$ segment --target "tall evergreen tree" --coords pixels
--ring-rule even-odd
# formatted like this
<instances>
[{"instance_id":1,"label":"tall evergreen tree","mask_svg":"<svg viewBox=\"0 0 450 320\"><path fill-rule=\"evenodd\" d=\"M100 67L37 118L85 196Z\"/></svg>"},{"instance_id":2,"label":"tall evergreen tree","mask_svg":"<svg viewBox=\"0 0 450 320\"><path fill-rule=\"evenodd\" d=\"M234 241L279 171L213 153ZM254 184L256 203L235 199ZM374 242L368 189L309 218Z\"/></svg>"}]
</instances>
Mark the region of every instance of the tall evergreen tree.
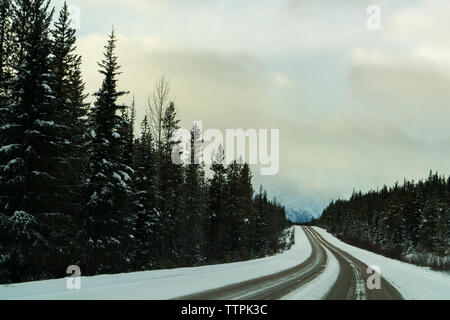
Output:
<instances>
[{"instance_id":1,"label":"tall evergreen tree","mask_svg":"<svg viewBox=\"0 0 450 320\"><path fill-rule=\"evenodd\" d=\"M241 168L240 174L239 191L240 202L239 221L240 225L239 232L239 236L241 239L239 249L239 257L245 259L250 258L250 256L253 244L252 233L252 226L251 224L253 220L255 215L255 211L253 199L254 192L252 184L252 177L251 170L248 163L244 163Z\"/></svg>"},{"instance_id":2,"label":"tall evergreen tree","mask_svg":"<svg viewBox=\"0 0 450 320\"><path fill-rule=\"evenodd\" d=\"M240 227L243 221L239 220L242 213L241 202L240 176L241 172L241 164L236 161L234 161L226 167L226 186L225 190L226 200L226 205L225 216L222 222L223 237L220 246L224 252L228 261L234 261L239 253L240 231L241 233Z\"/></svg>"},{"instance_id":3,"label":"tall evergreen tree","mask_svg":"<svg viewBox=\"0 0 450 320\"><path fill-rule=\"evenodd\" d=\"M67 218L62 210L61 173L66 168L59 155L59 148L64 125L59 122L51 72L51 54L50 26L53 12L49 7L49 2L42 0L16 0L14 4L12 24L15 31L14 44L17 54L15 58L13 72L15 76L11 81L10 102L6 112L7 123L3 128L4 141L1 150L1 209L7 218L2 220L8 223L12 242L8 259L14 265L12 278L31 279L41 276L50 276L55 269L63 264L58 258L59 247L58 242L61 235L60 226L67 224Z\"/></svg>"},{"instance_id":4,"label":"tall evergreen tree","mask_svg":"<svg viewBox=\"0 0 450 320\"><path fill-rule=\"evenodd\" d=\"M206 199L207 189L206 191L204 164L200 162L201 156L201 148L202 144L201 135L199 127L195 125L191 131L190 148L187 157L190 163L185 167L185 177L183 194L184 202L183 214L180 218L180 223L183 228L183 236L179 239L182 255L181 259L185 265L197 265L206 261L206 239L205 235L206 219Z\"/></svg>"},{"instance_id":5,"label":"tall evergreen tree","mask_svg":"<svg viewBox=\"0 0 450 320\"><path fill-rule=\"evenodd\" d=\"M267 218L266 220L267 212L267 195L265 190L260 186L259 192L256 198L256 212L255 219L253 222L255 230L254 231L254 239L256 250L255 254L257 254L260 250L264 252L268 251L266 238L267 234Z\"/></svg>"},{"instance_id":6,"label":"tall evergreen tree","mask_svg":"<svg viewBox=\"0 0 450 320\"><path fill-rule=\"evenodd\" d=\"M153 138L148 118L146 115L141 124L141 136L136 143L135 152L135 178L134 182L135 188L135 205L137 212L137 216L135 228L136 245L135 256L135 269L144 270L155 267L160 256L159 245L161 242L161 232L162 228L160 215L156 209L157 194L158 190L156 160Z\"/></svg>"},{"instance_id":7,"label":"tall evergreen tree","mask_svg":"<svg viewBox=\"0 0 450 320\"><path fill-rule=\"evenodd\" d=\"M162 218L162 224L164 228L162 232L161 255L162 264L170 266L180 259L180 253L177 247L177 243L181 230L180 220L182 213L183 203L183 199L178 196L182 193L183 177L183 167L173 159L173 155L179 153L177 151L181 150L180 141L175 139L174 135L179 126L174 103L170 103L165 111L162 123L163 134L159 154L158 164L159 168L158 172L159 176L160 199L158 208Z\"/></svg>"},{"instance_id":8,"label":"tall evergreen tree","mask_svg":"<svg viewBox=\"0 0 450 320\"><path fill-rule=\"evenodd\" d=\"M73 259L73 255L77 256L79 252L74 252L76 245L74 241L76 229L81 227L78 225L83 208L82 200L83 181L86 177L85 168L87 164L87 159L85 149L87 104L83 101L86 97L80 69L82 59L74 53L76 46L75 30L70 27L70 15L66 1L59 14L59 18L55 23L52 31L51 64L52 86L54 94L54 103L56 104L58 123L62 124L61 135L59 139L59 156L61 163L65 166L65 170L61 171L60 183L59 187L64 201L60 206L61 210L71 216L73 222L65 228L66 239L61 239L60 243L65 246L61 252L67 253L69 259Z\"/></svg>"},{"instance_id":9,"label":"tall evergreen tree","mask_svg":"<svg viewBox=\"0 0 450 320\"><path fill-rule=\"evenodd\" d=\"M71 135L69 137L72 144L68 160L70 161L71 173L70 177L75 181L71 184L77 186L85 180L87 175L88 160L87 145L89 140L88 127L88 117L89 103L85 102L88 96L85 92L85 83L82 76L81 70L82 58L78 55L75 61L70 64L70 70L67 81L70 89L67 93L67 101L71 120L69 127L71 131ZM81 190L77 187L72 190L75 202L80 202L75 199L80 199Z\"/></svg>"},{"instance_id":10,"label":"tall evergreen tree","mask_svg":"<svg viewBox=\"0 0 450 320\"><path fill-rule=\"evenodd\" d=\"M226 170L224 164L224 151L222 146L219 146L219 148L214 156L213 163L211 167L213 175L209 183L209 192L208 209L210 214L208 224L208 237L207 256L209 261L212 262L221 261L222 257L222 249L220 246L226 236L224 228L226 204Z\"/></svg>"},{"instance_id":11,"label":"tall evergreen tree","mask_svg":"<svg viewBox=\"0 0 450 320\"><path fill-rule=\"evenodd\" d=\"M0 0L0 126L5 125L8 104L9 90L9 82L11 79L12 74L13 52L12 40L13 36L12 23L12 5L10 0ZM0 135L0 139L4 136Z\"/></svg>"},{"instance_id":12,"label":"tall evergreen tree","mask_svg":"<svg viewBox=\"0 0 450 320\"><path fill-rule=\"evenodd\" d=\"M133 96L133 100L131 106L124 106L122 112L122 122L121 127L119 133L123 138L124 142L123 151L125 164L131 167L133 163L134 146L134 142L135 138L134 130L136 119L135 100Z\"/></svg>"},{"instance_id":13,"label":"tall evergreen tree","mask_svg":"<svg viewBox=\"0 0 450 320\"><path fill-rule=\"evenodd\" d=\"M81 259L88 274L98 272L110 272L126 270L129 263L127 259L127 247L130 241L132 220L130 222L129 201L132 169L124 163L123 153L124 139L119 133L123 120L120 113L123 108L116 100L127 92L117 90L117 79L120 67L115 54L116 44L116 37L114 30L110 34L103 60L99 64L101 73L104 77L102 85L99 91L95 93L97 99L90 111L90 129L91 139L89 145L90 162L89 167L89 178L87 182L87 192L88 198L85 213L82 237L87 249Z\"/></svg>"}]
</instances>

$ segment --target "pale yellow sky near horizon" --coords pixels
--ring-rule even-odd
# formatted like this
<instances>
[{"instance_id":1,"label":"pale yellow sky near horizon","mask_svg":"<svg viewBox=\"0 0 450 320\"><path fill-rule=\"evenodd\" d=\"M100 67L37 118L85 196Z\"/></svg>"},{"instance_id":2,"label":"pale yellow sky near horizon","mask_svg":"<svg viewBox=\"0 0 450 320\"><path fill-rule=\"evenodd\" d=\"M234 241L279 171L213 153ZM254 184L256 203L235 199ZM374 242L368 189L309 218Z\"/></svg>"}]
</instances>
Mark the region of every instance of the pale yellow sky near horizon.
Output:
<instances>
[{"instance_id":1,"label":"pale yellow sky near horizon","mask_svg":"<svg viewBox=\"0 0 450 320\"><path fill-rule=\"evenodd\" d=\"M67 3L79 6L81 14L78 48L83 57L83 71L89 94L97 90L101 80L96 63L101 57L108 33L114 24L119 36L118 54L123 73L120 77L120 87L136 96L139 118L143 118L147 98L156 80L163 74L170 79L172 96L177 106L183 127L190 128L195 120L200 120L206 128L280 129L280 170L277 176L260 177L255 170L255 184L263 183L273 193L295 206L303 201L324 205L332 198L349 196L354 189L365 191L408 178L416 180L427 176L430 168L446 175L450 174L450 81L450 1L438 0L407 1L393 0L354 1L334 0L313 1L275 0L246 1L180 0L74 0ZM368 5L378 5L381 10L381 30L369 30L366 26ZM54 4L59 7L63 0L55 0Z\"/></svg>"}]
</instances>

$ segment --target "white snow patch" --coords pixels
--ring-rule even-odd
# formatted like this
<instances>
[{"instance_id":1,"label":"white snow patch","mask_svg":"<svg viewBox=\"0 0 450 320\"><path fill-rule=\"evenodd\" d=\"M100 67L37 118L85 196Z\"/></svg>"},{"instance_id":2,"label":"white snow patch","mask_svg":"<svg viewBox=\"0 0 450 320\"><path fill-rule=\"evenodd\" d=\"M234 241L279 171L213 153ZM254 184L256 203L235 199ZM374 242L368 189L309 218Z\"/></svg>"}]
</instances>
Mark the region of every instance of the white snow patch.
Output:
<instances>
[{"instance_id":1,"label":"white snow patch","mask_svg":"<svg viewBox=\"0 0 450 320\"><path fill-rule=\"evenodd\" d=\"M325 297L336 281L340 272L340 268L339 263L335 256L326 248L324 246L327 256L327 265L324 271L320 274L314 279L303 286L294 291L282 298L282 300L319 300Z\"/></svg>"},{"instance_id":2,"label":"white snow patch","mask_svg":"<svg viewBox=\"0 0 450 320\"><path fill-rule=\"evenodd\" d=\"M22 165L24 162L25 161L21 158L17 158L9 161L7 165L2 166L4 171L6 171L10 170L15 167Z\"/></svg>"},{"instance_id":3,"label":"white snow patch","mask_svg":"<svg viewBox=\"0 0 450 320\"><path fill-rule=\"evenodd\" d=\"M43 82L42 86L46 91L48 93L52 93L52 90L48 84L44 83Z\"/></svg>"},{"instance_id":4,"label":"white snow patch","mask_svg":"<svg viewBox=\"0 0 450 320\"><path fill-rule=\"evenodd\" d=\"M53 121L49 121L39 120L39 119L35 121L35 124L41 127L45 127L54 126L55 124L55 122Z\"/></svg>"},{"instance_id":5,"label":"white snow patch","mask_svg":"<svg viewBox=\"0 0 450 320\"><path fill-rule=\"evenodd\" d=\"M0 152L9 152L15 148L18 148L22 145L18 144L8 144L10 145L5 145L1 147L0 148Z\"/></svg>"},{"instance_id":6,"label":"white snow patch","mask_svg":"<svg viewBox=\"0 0 450 320\"><path fill-rule=\"evenodd\" d=\"M81 278L81 290L70 290L66 288L66 278L6 285L0 285L0 299L131 299L168 299L216 288L231 284L240 282L267 275L291 268L305 261L311 254L311 246L301 227L296 226L295 231L295 243L291 249L281 254L265 258L241 262L188 268L181 268L149 271L108 275L101 275Z\"/></svg>"},{"instance_id":7,"label":"white snow patch","mask_svg":"<svg viewBox=\"0 0 450 320\"><path fill-rule=\"evenodd\" d=\"M113 175L112 173L113 178L117 179L118 181L122 181L122 177L118 174L114 172Z\"/></svg>"},{"instance_id":8,"label":"white snow patch","mask_svg":"<svg viewBox=\"0 0 450 320\"><path fill-rule=\"evenodd\" d=\"M131 179L131 178L126 172L120 171L120 173L124 179L126 181L130 181Z\"/></svg>"}]
</instances>

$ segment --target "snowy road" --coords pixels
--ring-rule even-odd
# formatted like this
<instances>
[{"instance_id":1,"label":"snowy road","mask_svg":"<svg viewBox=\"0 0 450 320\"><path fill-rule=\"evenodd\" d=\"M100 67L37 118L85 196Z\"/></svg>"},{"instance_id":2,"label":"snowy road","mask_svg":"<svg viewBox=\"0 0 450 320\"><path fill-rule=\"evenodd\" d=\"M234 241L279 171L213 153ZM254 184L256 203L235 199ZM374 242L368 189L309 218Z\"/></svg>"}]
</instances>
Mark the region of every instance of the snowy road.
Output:
<instances>
[{"instance_id":1,"label":"snowy road","mask_svg":"<svg viewBox=\"0 0 450 320\"><path fill-rule=\"evenodd\" d=\"M338 300L399 300L403 298L397 289L382 277L380 277L380 285L378 288L374 287L369 288L367 284L370 276L372 276L374 272L369 270L369 266L337 247L331 244L327 241L315 230L311 228L310 231L316 235L316 239L331 252L339 262L340 271L336 281L332 287L324 297L325 299Z\"/></svg>"},{"instance_id":2,"label":"snowy road","mask_svg":"<svg viewBox=\"0 0 450 320\"><path fill-rule=\"evenodd\" d=\"M315 230L307 226L302 229L306 234L312 246L312 254L306 261L291 269L268 276L255 279L196 294L179 297L179 299L191 299L195 300L214 299L227 300L234 299L257 300L294 299L307 298L342 300L363 300L370 299L397 300L402 299L402 294L381 276L381 284L379 288L368 289L366 284L369 276L373 273L367 273L368 266L352 256L329 243ZM325 273L338 275L331 282L329 277L322 277ZM334 264L328 263L331 259L330 252L334 257Z\"/></svg>"},{"instance_id":3,"label":"snowy road","mask_svg":"<svg viewBox=\"0 0 450 320\"><path fill-rule=\"evenodd\" d=\"M255 260L235 263L188 268L183 268L87 277L81 277L81 290L69 290L66 286L66 279L58 279L6 285L0 285L0 299L183 299L287 299L291 300L320 299L450 299L450 275L394 260L345 244L322 229L315 227L295 227L295 244L290 250L278 255ZM378 265L382 275L380 289L368 289L367 280L372 274L367 272L368 266Z\"/></svg>"},{"instance_id":4,"label":"snowy road","mask_svg":"<svg viewBox=\"0 0 450 320\"><path fill-rule=\"evenodd\" d=\"M312 247L312 252L309 258L302 263L292 268L277 273L224 287L210 290L196 294L179 297L179 299L188 300L203 300L207 299L230 300L236 299L255 300L262 300L266 299L271 300L280 299L305 284L310 282L323 272L327 266L327 254L324 248L317 239L315 234L308 229L304 229Z\"/></svg>"}]
</instances>

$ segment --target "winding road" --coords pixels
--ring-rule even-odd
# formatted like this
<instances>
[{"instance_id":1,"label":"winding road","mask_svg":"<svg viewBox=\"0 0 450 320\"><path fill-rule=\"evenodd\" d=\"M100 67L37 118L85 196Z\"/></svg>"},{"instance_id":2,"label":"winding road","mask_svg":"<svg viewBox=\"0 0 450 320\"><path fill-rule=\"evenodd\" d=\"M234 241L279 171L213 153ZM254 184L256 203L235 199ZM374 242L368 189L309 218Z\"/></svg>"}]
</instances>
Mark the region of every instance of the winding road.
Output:
<instances>
[{"instance_id":1,"label":"winding road","mask_svg":"<svg viewBox=\"0 0 450 320\"><path fill-rule=\"evenodd\" d=\"M299 292L308 284L314 285L314 281L323 273L329 264L331 253L337 261L339 265L337 278L335 282L327 292L323 294L322 299L335 300L398 300L403 299L402 295L387 281L382 276L380 288L369 289L366 284L371 274L367 272L368 266L352 256L328 242L311 227L302 227L311 245L312 249L310 257L295 267L270 275L206 291L176 298L182 300L274 300L281 299L294 292Z\"/></svg>"}]
</instances>

